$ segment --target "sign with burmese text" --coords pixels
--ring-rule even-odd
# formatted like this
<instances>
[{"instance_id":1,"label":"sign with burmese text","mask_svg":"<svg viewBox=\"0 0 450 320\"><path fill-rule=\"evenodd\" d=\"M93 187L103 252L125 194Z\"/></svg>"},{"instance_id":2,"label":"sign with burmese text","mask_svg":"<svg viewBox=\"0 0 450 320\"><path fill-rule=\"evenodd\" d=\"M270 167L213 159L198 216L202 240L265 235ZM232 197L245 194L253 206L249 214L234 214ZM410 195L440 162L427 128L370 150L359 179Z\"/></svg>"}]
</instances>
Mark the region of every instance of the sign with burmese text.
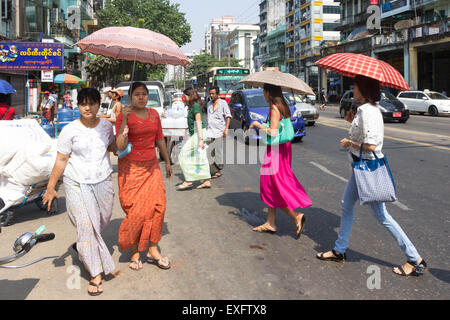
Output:
<instances>
[{"instance_id":1,"label":"sign with burmese text","mask_svg":"<svg viewBox=\"0 0 450 320\"><path fill-rule=\"evenodd\" d=\"M0 70L63 70L63 64L64 56L62 43L22 42L24 43L16 42L0 42Z\"/></svg>"}]
</instances>

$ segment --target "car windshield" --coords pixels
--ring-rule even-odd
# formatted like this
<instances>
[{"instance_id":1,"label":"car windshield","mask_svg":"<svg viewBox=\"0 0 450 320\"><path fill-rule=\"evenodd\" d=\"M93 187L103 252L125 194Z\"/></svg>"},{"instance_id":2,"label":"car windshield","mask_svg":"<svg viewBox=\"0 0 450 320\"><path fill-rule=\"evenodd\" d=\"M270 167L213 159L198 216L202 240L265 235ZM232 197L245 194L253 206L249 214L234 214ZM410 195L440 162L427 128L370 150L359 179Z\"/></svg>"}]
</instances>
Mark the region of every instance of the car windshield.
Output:
<instances>
[{"instance_id":1,"label":"car windshield","mask_svg":"<svg viewBox=\"0 0 450 320\"><path fill-rule=\"evenodd\" d=\"M381 91L381 96L382 100L396 100L396 97L392 94L386 91Z\"/></svg>"},{"instance_id":2,"label":"car windshield","mask_svg":"<svg viewBox=\"0 0 450 320\"><path fill-rule=\"evenodd\" d=\"M149 95L148 97L147 108L154 107L160 107L161 105L158 89L149 89ZM123 90L124 94L124 96L121 100L121 103L122 105L131 104L130 99L128 95L128 90Z\"/></svg>"},{"instance_id":3,"label":"car windshield","mask_svg":"<svg viewBox=\"0 0 450 320\"><path fill-rule=\"evenodd\" d=\"M428 94L428 96L431 98L429 99L438 100L450 100L449 98L441 94L436 92L433 92Z\"/></svg>"},{"instance_id":4,"label":"car windshield","mask_svg":"<svg viewBox=\"0 0 450 320\"><path fill-rule=\"evenodd\" d=\"M216 80L216 85L219 87L220 93L231 93L238 90L244 90L244 85L239 81L244 77L227 77L231 79L222 80Z\"/></svg>"},{"instance_id":5,"label":"car windshield","mask_svg":"<svg viewBox=\"0 0 450 320\"><path fill-rule=\"evenodd\" d=\"M248 104L248 108L267 108L269 107L268 104L265 99L263 94L248 94L246 96Z\"/></svg>"},{"instance_id":6,"label":"car windshield","mask_svg":"<svg viewBox=\"0 0 450 320\"><path fill-rule=\"evenodd\" d=\"M288 100L290 104L292 104L295 98L295 102L296 104L298 103L302 103L303 101L299 94L294 94L294 99L292 93L283 93L284 97Z\"/></svg>"}]
</instances>

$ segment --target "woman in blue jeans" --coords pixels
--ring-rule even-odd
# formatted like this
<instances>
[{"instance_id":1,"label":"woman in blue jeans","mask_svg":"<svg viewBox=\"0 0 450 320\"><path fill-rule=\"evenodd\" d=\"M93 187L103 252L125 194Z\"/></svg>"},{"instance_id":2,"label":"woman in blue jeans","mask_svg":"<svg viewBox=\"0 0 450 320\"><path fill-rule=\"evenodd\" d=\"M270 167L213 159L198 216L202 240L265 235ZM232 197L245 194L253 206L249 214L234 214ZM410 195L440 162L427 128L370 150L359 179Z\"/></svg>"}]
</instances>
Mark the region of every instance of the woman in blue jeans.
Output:
<instances>
[{"instance_id":1,"label":"woman in blue jeans","mask_svg":"<svg viewBox=\"0 0 450 320\"><path fill-rule=\"evenodd\" d=\"M342 148L350 148L350 155L351 161L359 161L361 143L363 147L362 159L371 160L375 159L374 152L378 158L384 158L382 152L384 133L384 126L382 114L376 103L381 99L380 92L379 81L362 76L357 76L354 80L354 89L353 91L354 99L359 101L363 104L358 108L356 115L351 111L347 113L346 120L352 123L349 133L350 139L346 138L341 141ZM389 214L386 209L385 203L380 202L378 203L370 203L369 205L375 217L392 235L397 241L401 249L407 257L407 263L401 266L392 269L395 274L406 276L420 276L427 267L426 263L418 253L416 249L398 224ZM326 252L322 252L317 255L317 259L328 261L344 262L347 259L345 253L348 247L351 230L353 222L354 210L354 206L359 197L354 173L352 172L344 192L342 203L342 214L340 230L333 250Z\"/></svg>"}]
</instances>

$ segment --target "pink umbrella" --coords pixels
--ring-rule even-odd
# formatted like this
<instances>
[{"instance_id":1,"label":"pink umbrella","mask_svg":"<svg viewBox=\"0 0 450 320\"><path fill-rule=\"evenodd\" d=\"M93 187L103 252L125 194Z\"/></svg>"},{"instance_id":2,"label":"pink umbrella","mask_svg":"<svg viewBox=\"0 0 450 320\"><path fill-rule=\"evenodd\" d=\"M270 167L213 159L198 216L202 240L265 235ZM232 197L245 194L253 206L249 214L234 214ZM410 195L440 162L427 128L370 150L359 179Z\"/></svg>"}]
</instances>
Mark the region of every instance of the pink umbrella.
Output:
<instances>
[{"instance_id":1,"label":"pink umbrella","mask_svg":"<svg viewBox=\"0 0 450 320\"><path fill-rule=\"evenodd\" d=\"M180 65L185 66L189 63L189 59L184 55L178 45L171 39L161 34L145 29L130 27L108 27L95 32L75 44L84 52L88 52L113 58L145 63L149 63L155 65L161 64ZM134 65L133 67L133 75L134 73Z\"/></svg>"}]
</instances>

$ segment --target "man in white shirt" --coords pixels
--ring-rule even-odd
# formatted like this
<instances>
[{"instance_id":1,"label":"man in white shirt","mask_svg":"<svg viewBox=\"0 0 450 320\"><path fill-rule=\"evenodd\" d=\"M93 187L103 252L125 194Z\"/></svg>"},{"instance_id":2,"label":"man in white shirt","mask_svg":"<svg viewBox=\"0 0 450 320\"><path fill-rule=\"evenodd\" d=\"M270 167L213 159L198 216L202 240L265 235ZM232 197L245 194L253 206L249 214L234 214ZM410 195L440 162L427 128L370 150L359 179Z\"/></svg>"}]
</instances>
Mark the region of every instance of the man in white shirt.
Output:
<instances>
[{"instance_id":1,"label":"man in white shirt","mask_svg":"<svg viewBox=\"0 0 450 320\"><path fill-rule=\"evenodd\" d=\"M209 89L209 92L211 100L207 105L208 123L207 130L210 144L214 143L214 149L211 151L212 163L210 167L211 178L217 178L222 175L221 171L224 167L223 162L223 138L227 136L228 131L231 119L231 113L226 101L219 98L219 88L215 86Z\"/></svg>"}]
</instances>

